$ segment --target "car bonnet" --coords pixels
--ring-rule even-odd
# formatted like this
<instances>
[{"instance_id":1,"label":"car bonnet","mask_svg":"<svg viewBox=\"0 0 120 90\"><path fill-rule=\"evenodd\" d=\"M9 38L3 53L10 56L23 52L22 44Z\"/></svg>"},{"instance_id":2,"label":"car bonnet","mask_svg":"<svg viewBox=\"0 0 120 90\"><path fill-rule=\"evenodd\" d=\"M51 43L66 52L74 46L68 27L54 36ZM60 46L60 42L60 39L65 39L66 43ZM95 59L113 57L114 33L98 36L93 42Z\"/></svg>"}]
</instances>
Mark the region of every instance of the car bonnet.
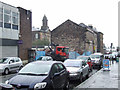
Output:
<instances>
[{"instance_id":1,"label":"car bonnet","mask_svg":"<svg viewBox=\"0 0 120 90\"><path fill-rule=\"evenodd\" d=\"M47 76L38 76L24 75L17 75L15 76L9 80L9 83L12 85L18 85L18 84L22 86L22 85L26 85L30 87L30 86L34 86L36 83L40 83L41 82L47 78Z\"/></svg>"}]
</instances>

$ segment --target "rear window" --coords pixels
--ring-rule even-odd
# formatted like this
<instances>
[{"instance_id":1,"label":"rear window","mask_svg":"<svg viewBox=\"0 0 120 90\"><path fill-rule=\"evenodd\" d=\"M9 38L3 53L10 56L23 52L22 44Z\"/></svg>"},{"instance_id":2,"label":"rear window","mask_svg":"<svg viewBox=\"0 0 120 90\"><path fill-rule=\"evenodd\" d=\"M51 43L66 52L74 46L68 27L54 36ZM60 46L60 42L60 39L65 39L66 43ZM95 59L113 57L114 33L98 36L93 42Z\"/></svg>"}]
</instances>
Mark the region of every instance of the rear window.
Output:
<instances>
[{"instance_id":1,"label":"rear window","mask_svg":"<svg viewBox=\"0 0 120 90\"><path fill-rule=\"evenodd\" d=\"M67 67L80 67L81 65L81 61L74 61L68 60L64 62L64 65Z\"/></svg>"}]
</instances>

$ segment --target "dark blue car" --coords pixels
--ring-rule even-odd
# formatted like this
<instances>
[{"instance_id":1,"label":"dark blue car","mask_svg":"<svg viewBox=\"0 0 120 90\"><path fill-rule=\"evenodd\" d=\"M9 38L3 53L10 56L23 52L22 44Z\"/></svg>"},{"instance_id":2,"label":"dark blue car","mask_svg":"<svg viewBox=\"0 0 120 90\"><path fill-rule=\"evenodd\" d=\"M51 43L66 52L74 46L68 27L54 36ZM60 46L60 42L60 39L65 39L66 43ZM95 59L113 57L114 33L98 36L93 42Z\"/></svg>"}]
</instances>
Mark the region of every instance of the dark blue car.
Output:
<instances>
[{"instance_id":1,"label":"dark blue car","mask_svg":"<svg viewBox=\"0 0 120 90\"><path fill-rule=\"evenodd\" d=\"M56 61L34 61L36 62L32 62L28 64L20 70L18 74L9 80L5 82L11 85L16 89L21 90L39 90L43 89L50 90L50 89L52 90L57 88L64 89L68 89L69 87L69 73L66 69L64 65L63 66L62 62Z\"/></svg>"}]
</instances>

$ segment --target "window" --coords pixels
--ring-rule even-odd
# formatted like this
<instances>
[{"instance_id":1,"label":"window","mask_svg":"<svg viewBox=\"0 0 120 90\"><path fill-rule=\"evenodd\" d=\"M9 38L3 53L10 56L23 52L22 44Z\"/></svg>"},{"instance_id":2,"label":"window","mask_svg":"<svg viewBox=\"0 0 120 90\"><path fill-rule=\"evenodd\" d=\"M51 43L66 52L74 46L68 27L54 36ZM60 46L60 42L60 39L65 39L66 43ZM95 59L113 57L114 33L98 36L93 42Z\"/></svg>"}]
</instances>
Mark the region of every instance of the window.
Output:
<instances>
[{"instance_id":1,"label":"window","mask_svg":"<svg viewBox=\"0 0 120 90\"><path fill-rule=\"evenodd\" d=\"M51 73L52 71L52 75L55 75L53 74L60 72L58 71L58 67L55 63L55 65L53 65L52 69Z\"/></svg>"},{"instance_id":2,"label":"window","mask_svg":"<svg viewBox=\"0 0 120 90\"><path fill-rule=\"evenodd\" d=\"M36 33L35 36L36 39L38 39L38 33Z\"/></svg>"},{"instance_id":3,"label":"window","mask_svg":"<svg viewBox=\"0 0 120 90\"><path fill-rule=\"evenodd\" d=\"M3 27L3 22L0 22L0 27Z\"/></svg>"},{"instance_id":4,"label":"window","mask_svg":"<svg viewBox=\"0 0 120 90\"><path fill-rule=\"evenodd\" d=\"M4 28L11 28L11 11L6 9L4 9Z\"/></svg>"},{"instance_id":5,"label":"window","mask_svg":"<svg viewBox=\"0 0 120 90\"><path fill-rule=\"evenodd\" d=\"M84 61L82 61L82 66L86 66L88 64Z\"/></svg>"},{"instance_id":6,"label":"window","mask_svg":"<svg viewBox=\"0 0 120 90\"><path fill-rule=\"evenodd\" d=\"M10 16L11 11L6 9L4 9L4 13L7 14L9 14Z\"/></svg>"},{"instance_id":7,"label":"window","mask_svg":"<svg viewBox=\"0 0 120 90\"><path fill-rule=\"evenodd\" d=\"M16 62L19 62L21 60L17 59L16 58Z\"/></svg>"},{"instance_id":8,"label":"window","mask_svg":"<svg viewBox=\"0 0 120 90\"><path fill-rule=\"evenodd\" d=\"M10 62L10 64L16 62L13 60L14 59L10 60L9 64Z\"/></svg>"},{"instance_id":9,"label":"window","mask_svg":"<svg viewBox=\"0 0 120 90\"><path fill-rule=\"evenodd\" d=\"M7 28L11 28L11 24L9 23L4 23L4 27Z\"/></svg>"},{"instance_id":10,"label":"window","mask_svg":"<svg viewBox=\"0 0 120 90\"><path fill-rule=\"evenodd\" d=\"M62 48L58 48L58 51L62 50Z\"/></svg>"},{"instance_id":11,"label":"window","mask_svg":"<svg viewBox=\"0 0 120 90\"><path fill-rule=\"evenodd\" d=\"M18 30L18 13L14 12L12 12L12 29Z\"/></svg>"},{"instance_id":12,"label":"window","mask_svg":"<svg viewBox=\"0 0 120 90\"><path fill-rule=\"evenodd\" d=\"M0 13L0 21L3 21L3 13Z\"/></svg>"},{"instance_id":13,"label":"window","mask_svg":"<svg viewBox=\"0 0 120 90\"><path fill-rule=\"evenodd\" d=\"M65 70L65 68L62 64L58 64L60 73L62 70Z\"/></svg>"},{"instance_id":14,"label":"window","mask_svg":"<svg viewBox=\"0 0 120 90\"><path fill-rule=\"evenodd\" d=\"M14 29L18 30L18 25L12 25L12 29Z\"/></svg>"},{"instance_id":15,"label":"window","mask_svg":"<svg viewBox=\"0 0 120 90\"><path fill-rule=\"evenodd\" d=\"M0 27L3 27L3 10L4 9L0 8Z\"/></svg>"}]
</instances>

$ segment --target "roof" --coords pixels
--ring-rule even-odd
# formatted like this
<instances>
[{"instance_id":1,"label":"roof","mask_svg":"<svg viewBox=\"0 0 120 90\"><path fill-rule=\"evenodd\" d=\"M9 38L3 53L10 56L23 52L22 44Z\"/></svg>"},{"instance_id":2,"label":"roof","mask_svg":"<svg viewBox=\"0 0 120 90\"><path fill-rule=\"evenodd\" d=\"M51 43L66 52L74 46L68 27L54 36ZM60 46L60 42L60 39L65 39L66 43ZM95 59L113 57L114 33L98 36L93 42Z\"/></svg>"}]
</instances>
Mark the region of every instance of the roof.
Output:
<instances>
[{"instance_id":1,"label":"roof","mask_svg":"<svg viewBox=\"0 0 120 90\"><path fill-rule=\"evenodd\" d=\"M72 23L77 26L82 28L80 25L74 22L69 19L67 20L54 29L53 28L52 32L64 24L70 22L68 23Z\"/></svg>"},{"instance_id":2,"label":"roof","mask_svg":"<svg viewBox=\"0 0 120 90\"><path fill-rule=\"evenodd\" d=\"M93 53L95 54L90 54L93 55L104 55L101 53Z\"/></svg>"},{"instance_id":3,"label":"roof","mask_svg":"<svg viewBox=\"0 0 120 90\"><path fill-rule=\"evenodd\" d=\"M60 61L35 61L30 63L37 64L44 64L51 65L55 63L63 63Z\"/></svg>"},{"instance_id":4,"label":"roof","mask_svg":"<svg viewBox=\"0 0 120 90\"><path fill-rule=\"evenodd\" d=\"M88 56L77 56L80 57L90 57Z\"/></svg>"},{"instance_id":5,"label":"roof","mask_svg":"<svg viewBox=\"0 0 120 90\"><path fill-rule=\"evenodd\" d=\"M78 61L82 62L84 60L80 59L68 59L64 61Z\"/></svg>"},{"instance_id":6,"label":"roof","mask_svg":"<svg viewBox=\"0 0 120 90\"><path fill-rule=\"evenodd\" d=\"M59 48L70 48L67 46L56 46Z\"/></svg>"}]
</instances>

